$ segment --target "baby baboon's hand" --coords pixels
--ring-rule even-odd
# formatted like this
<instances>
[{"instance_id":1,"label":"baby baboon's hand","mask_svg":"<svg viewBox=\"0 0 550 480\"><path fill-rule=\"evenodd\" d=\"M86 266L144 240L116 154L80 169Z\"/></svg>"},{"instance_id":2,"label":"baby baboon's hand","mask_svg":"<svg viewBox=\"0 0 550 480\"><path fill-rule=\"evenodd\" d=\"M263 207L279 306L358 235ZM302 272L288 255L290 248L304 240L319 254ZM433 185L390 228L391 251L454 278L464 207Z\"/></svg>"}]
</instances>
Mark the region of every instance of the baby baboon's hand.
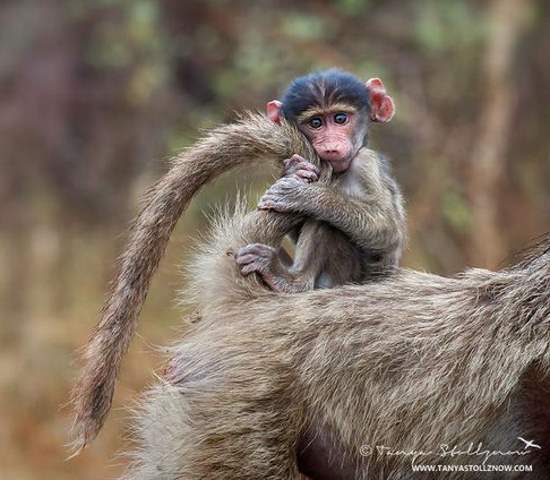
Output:
<instances>
[{"instance_id":1,"label":"baby baboon's hand","mask_svg":"<svg viewBox=\"0 0 550 480\"><path fill-rule=\"evenodd\" d=\"M276 253L275 249L267 245L257 243L255 244L250 244L244 247L240 248L235 256L235 260L240 269L241 275L246 276L252 273L259 273L262 277L272 271L272 266Z\"/></svg>"},{"instance_id":2,"label":"baby baboon's hand","mask_svg":"<svg viewBox=\"0 0 550 480\"><path fill-rule=\"evenodd\" d=\"M284 161L284 166L283 175L286 177L294 177L306 183L314 182L318 180L319 176L319 170L316 166L299 155L296 154Z\"/></svg>"},{"instance_id":3,"label":"baby baboon's hand","mask_svg":"<svg viewBox=\"0 0 550 480\"><path fill-rule=\"evenodd\" d=\"M299 199L300 192L308 185L304 181L299 179L294 176L283 177L276 181L266 192L259 201L257 208L261 210L270 210L281 213L295 212L298 211Z\"/></svg>"}]
</instances>

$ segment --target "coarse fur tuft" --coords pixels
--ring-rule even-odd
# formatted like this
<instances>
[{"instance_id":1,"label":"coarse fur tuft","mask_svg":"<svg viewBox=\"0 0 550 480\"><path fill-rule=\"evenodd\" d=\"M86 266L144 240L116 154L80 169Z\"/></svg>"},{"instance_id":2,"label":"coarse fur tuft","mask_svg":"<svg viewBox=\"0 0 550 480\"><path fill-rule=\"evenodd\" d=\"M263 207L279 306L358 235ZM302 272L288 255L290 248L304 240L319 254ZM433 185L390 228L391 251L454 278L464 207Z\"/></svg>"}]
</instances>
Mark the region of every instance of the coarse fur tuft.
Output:
<instances>
[{"instance_id":1,"label":"coarse fur tuft","mask_svg":"<svg viewBox=\"0 0 550 480\"><path fill-rule=\"evenodd\" d=\"M243 277L240 272L234 258L234 254L247 240L244 229L245 217L247 210L247 204L246 199L239 197L232 208L227 206L213 215L208 237L202 240L186 269L185 290L180 294L183 302L197 308L201 314L215 316L217 311L222 311L229 304L235 305L249 300L258 296L272 296L276 294L264 287L257 276ZM258 216L267 215L258 211Z\"/></svg>"}]
</instances>

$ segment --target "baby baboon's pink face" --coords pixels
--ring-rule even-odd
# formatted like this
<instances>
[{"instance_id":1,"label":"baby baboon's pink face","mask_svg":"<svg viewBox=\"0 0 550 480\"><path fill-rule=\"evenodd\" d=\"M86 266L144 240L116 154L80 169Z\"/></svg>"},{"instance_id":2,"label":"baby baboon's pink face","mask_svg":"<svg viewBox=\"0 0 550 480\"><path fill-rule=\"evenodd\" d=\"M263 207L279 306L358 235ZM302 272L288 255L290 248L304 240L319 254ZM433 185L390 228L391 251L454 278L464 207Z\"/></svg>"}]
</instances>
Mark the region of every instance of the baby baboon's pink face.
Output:
<instances>
[{"instance_id":1,"label":"baby baboon's pink face","mask_svg":"<svg viewBox=\"0 0 550 480\"><path fill-rule=\"evenodd\" d=\"M299 128L309 139L320 158L330 163L335 172L343 172L347 170L361 145L357 146L356 134L357 128L357 116L355 112L350 110L336 109L332 109L328 111L319 111L310 115L300 123Z\"/></svg>"},{"instance_id":2,"label":"baby baboon's pink face","mask_svg":"<svg viewBox=\"0 0 550 480\"><path fill-rule=\"evenodd\" d=\"M292 119L309 140L320 158L330 163L335 172L345 172L350 166L359 149L363 146L369 122L387 122L391 120L395 111L393 100L386 92L383 82L377 78L372 78L363 85L349 86L349 102L344 95L340 95L340 99L330 103L323 96L308 103L302 110L293 113ZM280 123L282 118L283 104L277 100L273 100L267 103L267 116L276 123ZM357 88L364 89L368 94L368 101L357 92Z\"/></svg>"}]
</instances>

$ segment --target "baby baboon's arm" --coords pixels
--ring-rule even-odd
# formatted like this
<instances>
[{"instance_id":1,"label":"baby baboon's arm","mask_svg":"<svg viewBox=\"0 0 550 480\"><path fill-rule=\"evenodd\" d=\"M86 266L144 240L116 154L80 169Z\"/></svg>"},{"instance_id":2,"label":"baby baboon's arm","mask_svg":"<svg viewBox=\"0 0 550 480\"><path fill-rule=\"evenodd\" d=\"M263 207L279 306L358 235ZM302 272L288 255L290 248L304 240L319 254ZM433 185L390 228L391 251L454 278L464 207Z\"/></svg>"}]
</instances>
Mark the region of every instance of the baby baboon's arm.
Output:
<instances>
[{"instance_id":1,"label":"baby baboon's arm","mask_svg":"<svg viewBox=\"0 0 550 480\"><path fill-rule=\"evenodd\" d=\"M346 234L354 244L365 250L374 250L382 252L392 251L400 245L403 237L401 215L396 206L401 203L396 200L397 192L393 192L378 182L369 182L368 178L361 179L367 184L365 200L359 198L355 198L332 186L316 183L305 184L292 177L284 177L277 181L262 198L258 206L260 209L271 210L282 213L299 213L327 223Z\"/></svg>"}]
</instances>

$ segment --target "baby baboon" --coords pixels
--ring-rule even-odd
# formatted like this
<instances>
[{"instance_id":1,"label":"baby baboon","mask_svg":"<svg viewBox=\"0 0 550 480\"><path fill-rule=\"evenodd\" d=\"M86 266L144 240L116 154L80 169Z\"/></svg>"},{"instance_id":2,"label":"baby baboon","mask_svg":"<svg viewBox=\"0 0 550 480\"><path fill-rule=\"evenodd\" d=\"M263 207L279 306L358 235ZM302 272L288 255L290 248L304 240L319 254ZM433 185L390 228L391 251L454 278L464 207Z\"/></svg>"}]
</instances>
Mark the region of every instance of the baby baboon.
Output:
<instances>
[{"instance_id":1,"label":"baby baboon","mask_svg":"<svg viewBox=\"0 0 550 480\"><path fill-rule=\"evenodd\" d=\"M366 144L369 121L388 122L394 114L394 105L381 80L373 78L365 83L348 73L333 69L298 78L289 87L280 101L274 100L267 104L267 115L277 123L283 118L294 123L312 144L321 159L330 163L334 172L330 186L315 183L315 176L307 162L295 154L286 164L285 175L270 188L260 201L259 208L285 213L298 213L306 216L306 221L293 232L297 241L293 262L289 260L282 249L260 244L251 244L238 250L236 258L243 274L257 273L273 291L293 293L321 287L325 288L352 282L360 283L375 275L382 269L397 265L402 253L405 234L405 218L400 191L395 181L390 175L386 161L378 155L363 148Z\"/></svg>"},{"instance_id":2,"label":"baby baboon","mask_svg":"<svg viewBox=\"0 0 550 480\"><path fill-rule=\"evenodd\" d=\"M172 168L152 190L132 230L129 242L121 258L118 272L104 306L102 318L92 335L85 353L85 365L79 382L74 391L76 447L80 448L97 435L110 408L120 363L134 332L138 315L147 294L150 282L177 221L196 192L211 179L235 166L294 158L285 165L286 176L271 189L261 203L262 208L275 211L299 213L295 215L271 214L271 226L265 230L270 242L238 252L237 259L244 273L256 272L274 289L293 291L348 282L359 282L378 272L383 267L395 265L401 255L405 226L400 192L382 160L374 153L362 148L366 138L368 120L388 121L393 113L393 103L379 80L373 80L366 86L354 77L339 71L328 71L307 78L306 84L319 90L312 96L299 89L302 104L292 96L281 104L274 101L268 105L268 117L250 115L233 124L216 129L176 159ZM284 235L293 229L298 236L296 258L292 270L286 272L273 256L264 256L266 249L279 246ZM307 180L316 180L317 172L304 158L318 163L317 154L324 160L320 181L309 186ZM219 303L229 292L225 290L211 305ZM262 289L263 285L254 280L246 283ZM231 252L236 252L247 243L237 244ZM327 161L337 173L331 177ZM313 217L304 223L304 215ZM222 279L210 278L214 284Z\"/></svg>"}]
</instances>

